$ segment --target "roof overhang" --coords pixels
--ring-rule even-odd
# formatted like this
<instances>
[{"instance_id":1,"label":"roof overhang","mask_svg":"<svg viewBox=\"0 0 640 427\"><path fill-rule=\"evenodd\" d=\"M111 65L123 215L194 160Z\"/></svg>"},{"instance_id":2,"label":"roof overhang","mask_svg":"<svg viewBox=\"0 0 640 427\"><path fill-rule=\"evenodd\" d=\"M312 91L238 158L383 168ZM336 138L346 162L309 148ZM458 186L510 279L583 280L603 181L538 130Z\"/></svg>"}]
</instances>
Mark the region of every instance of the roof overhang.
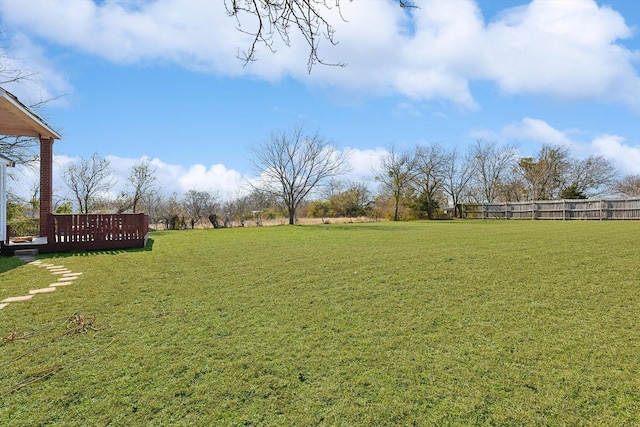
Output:
<instances>
[{"instance_id":1,"label":"roof overhang","mask_svg":"<svg viewBox=\"0 0 640 427\"><path fill-rule=\"evenodd\" d=\"M0 134L6 135L17 136L37 137L47 139L60 139L61 137L57 132L50 127L37 115L22 103L13 95L0 87Z\"/></svg>"}]
</instances>

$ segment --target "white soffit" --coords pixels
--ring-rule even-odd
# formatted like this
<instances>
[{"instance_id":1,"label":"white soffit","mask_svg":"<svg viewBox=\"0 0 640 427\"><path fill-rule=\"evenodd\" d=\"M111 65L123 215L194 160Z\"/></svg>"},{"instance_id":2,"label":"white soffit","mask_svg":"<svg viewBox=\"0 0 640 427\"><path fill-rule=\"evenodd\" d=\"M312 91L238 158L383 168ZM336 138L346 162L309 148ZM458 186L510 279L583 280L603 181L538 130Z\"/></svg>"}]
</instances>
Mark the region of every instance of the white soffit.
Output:
<instances>
[{"instance_id":1,"label":"white soffit","mask_svg":"<svg viewBox=\"0 0 640 427\"><path fill-rule=\"evenodd\" d=\"M35 137L49 139L61 139L60 135L46 124L43 120L22 103L13 95L0 87L0 134L6 135Z\"/></svg>"}]
</instances>

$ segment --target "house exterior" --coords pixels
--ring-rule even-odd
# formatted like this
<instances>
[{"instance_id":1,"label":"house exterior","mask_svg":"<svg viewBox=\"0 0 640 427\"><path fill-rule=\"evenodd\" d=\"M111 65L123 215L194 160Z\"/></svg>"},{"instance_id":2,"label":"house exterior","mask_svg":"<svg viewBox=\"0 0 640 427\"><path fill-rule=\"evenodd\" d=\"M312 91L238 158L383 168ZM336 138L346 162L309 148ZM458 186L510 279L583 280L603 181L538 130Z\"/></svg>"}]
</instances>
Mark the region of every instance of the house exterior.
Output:
<instances>
[{"instance_id":1,"label":"house exterior","mask_svg":"<svg viewBox=\"0 0 640 427\"><path fill-rule=\"evenodd\" d=\"M39 223L39 243L31 245L12 245L6 243L6 168L14 163L0 152L0 174L2 182L0 189L0 252L4 255L13 255L16 249L36 249L41 252L54 252L136 248L145 247L148 235L148 216L141 214L98 215L54 215L52 199L53 159L53 142L62 137L13 95L0 87L0 135L29 137L38 138L40 145L40 200Z\"/></svg>"},{"instance_id":2,"label":"house exterior","mask_svg":"<svg viewBox=\"0 0 640 427\"><path fill-rule=\"evenodd\" d=\"M0 87L0 135L31 137L38 138L40 142L40 235L47 236L47 214L52 212L52 176L53 144L54 140L62 138L59 134L43 121L40 117L19 101L17 97ZM3 190L3 197L6 197L6 191ZM6 211L4 217L6 222Z\"/></svg>"}]
</instances>

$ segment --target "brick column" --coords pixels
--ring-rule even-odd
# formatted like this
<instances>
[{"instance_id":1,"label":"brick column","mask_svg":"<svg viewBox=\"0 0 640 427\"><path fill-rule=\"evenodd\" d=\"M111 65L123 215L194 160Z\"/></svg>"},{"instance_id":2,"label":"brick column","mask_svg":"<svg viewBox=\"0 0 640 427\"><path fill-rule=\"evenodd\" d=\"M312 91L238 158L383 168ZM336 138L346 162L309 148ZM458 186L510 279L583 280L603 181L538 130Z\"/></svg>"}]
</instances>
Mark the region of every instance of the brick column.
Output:
<instances>
[{"instance_id":1,"label":"brick column","mask_svg":"<svg viewBox=\"0 0 640 427\"><path fill-rule=\"evenodd\" d=\"M39 220L40 236L47 236L48 232L48 223L47 218L48 214L52 213L52 189L53 145L54 140L51 138L40 138L40 216Z\"/></svg>"}]
</instances>

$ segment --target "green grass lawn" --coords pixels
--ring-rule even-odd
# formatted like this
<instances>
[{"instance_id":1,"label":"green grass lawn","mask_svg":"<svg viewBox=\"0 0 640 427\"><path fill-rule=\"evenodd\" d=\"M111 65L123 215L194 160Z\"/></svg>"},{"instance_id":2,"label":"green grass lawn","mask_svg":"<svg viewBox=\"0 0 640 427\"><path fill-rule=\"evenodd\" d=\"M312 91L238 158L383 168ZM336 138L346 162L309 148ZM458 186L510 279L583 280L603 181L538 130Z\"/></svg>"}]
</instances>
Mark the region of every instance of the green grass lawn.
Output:
<instances>
[{"instance_id":1,"label":"green grass lawn","mask_svg":"<svg viewBox=\"0 0 640 427\"><path fill-rule=\"evenodd\" d=\"M39 256L83 274L74 284L0 310L0 382L0 425L205 425L315 425L640 425L640 222L454 221L239 228L152 233L152 247L146 250ZM26 281L44 274L41 268L0 258L0 289L24 290ZM53 282L45 276L42 287Z\"/></svg>"},{"instance_id":2,"label":"green grass lawn","mask_svg":"<svg viewBox=\"0 0 640 427\"><path fill-rule=\"evenodd\" d=\"M53 274L45 268L30 267L30 268L21 267L25 264L20 259L13 257L4 259L0 258L0 272L15 270L8 274L0 274L0 301L6 298L11 297L26 295L29 290L47 287L58 280L59 276ZM0 315L0 319L5 316ZM0 335L4 332L0 330Z\"/></svg>"}]
</instances>

